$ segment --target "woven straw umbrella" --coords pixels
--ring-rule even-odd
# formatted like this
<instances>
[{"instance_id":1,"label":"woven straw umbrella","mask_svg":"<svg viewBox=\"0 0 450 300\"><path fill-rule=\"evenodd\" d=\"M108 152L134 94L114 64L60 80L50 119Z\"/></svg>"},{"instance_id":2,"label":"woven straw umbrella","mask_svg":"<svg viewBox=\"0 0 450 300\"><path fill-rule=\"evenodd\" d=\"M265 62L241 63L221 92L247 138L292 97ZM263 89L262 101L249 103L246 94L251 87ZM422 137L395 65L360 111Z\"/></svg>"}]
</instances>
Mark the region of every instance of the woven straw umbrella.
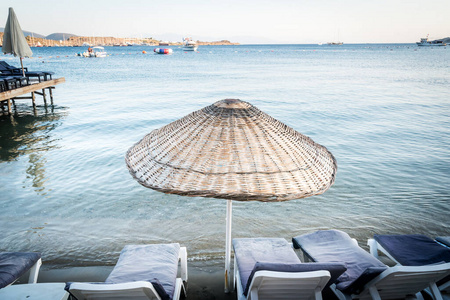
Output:
<instances>
[{"instance_id":1,"label":"woven straw umbrella","mask_svg":"<svg viewBox=\"0 0 450 300\"><path fill-rule=\"evenodd\" d=\"M229 291L231 250L231 216L232 200L245 201L283 201L302 198L323 193L334 183L337 167L336 160L328 150L314 141L268 115L249 103L235 99L225 99L190 114L159 129L154 130L129 149L126 155L126 163L131 174L138 182L144 186L161 192L186 196L196 196L227 199L226 251L225 266L225 292Z\"/></svg>"}]
</instances>

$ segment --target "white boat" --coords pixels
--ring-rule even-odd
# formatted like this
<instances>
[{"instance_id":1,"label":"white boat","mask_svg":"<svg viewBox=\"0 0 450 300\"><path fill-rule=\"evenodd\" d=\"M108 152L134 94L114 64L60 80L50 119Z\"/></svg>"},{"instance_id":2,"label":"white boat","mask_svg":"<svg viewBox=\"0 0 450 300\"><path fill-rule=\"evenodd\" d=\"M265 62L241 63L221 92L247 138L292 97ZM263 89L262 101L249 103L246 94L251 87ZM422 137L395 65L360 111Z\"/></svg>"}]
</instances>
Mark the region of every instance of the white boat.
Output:
<instances>
[{"instance_id":1,"label":"white boat","mask_svg":"<svg viewBox=\"0 0 450 300\"><path fill-rule=\"evenodd\" d=\"M426 38L421 38L421 41L415 43L419 46L446 46L446 44L441 40L429 41L428 38L428 34Z\"/></svg>"},{"instance_id":2,"label":"white boat","mask_svg":"<svg viewBox=\"0 0 450 300\"><path fill-rule=\"evenodd\" d=\"M104 47L97 46L92 48L92 51L87 51L82 54L82 56L87 57L105 57L107 56L107 52L104 49Z\"/></svg>"},{"instance_id":3,"label":"white boat","mask_svg":"<svg viewBox=\"0 0 450 300\"><path fill-rule=\"evenodd\" d=\"M183 41L183 50L188 51L196 51L198 48L198 46L196 42L191 39L193 38L184 38Z\"/></svg>"},{"instance_id":4,"label":"white boat","mask_svg":"<svg viewBox=\"0 0 450 300\"><path fill-rule=\"evenodd\" d=\"M93 52L95 57L105 57L107 56L107 52L104 49L104 47L96 46L97 47L93 47Z\"/></svg>"}]
</instances>

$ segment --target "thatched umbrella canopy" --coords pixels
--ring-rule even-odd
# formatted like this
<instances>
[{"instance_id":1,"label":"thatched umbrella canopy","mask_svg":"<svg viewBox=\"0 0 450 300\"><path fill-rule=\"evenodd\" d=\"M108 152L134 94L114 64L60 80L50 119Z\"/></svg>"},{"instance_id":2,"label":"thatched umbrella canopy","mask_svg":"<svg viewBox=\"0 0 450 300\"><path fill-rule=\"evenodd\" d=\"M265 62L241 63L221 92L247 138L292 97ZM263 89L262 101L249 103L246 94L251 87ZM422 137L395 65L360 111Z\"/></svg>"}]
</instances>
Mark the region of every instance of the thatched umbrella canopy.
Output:
<instances>
[{"instance_id":1,"label":"thatched umbrella canopy","mask_svg":"<svg viewBox=\"0 0 450 300\"><path fill-rule=\"evenodd\" d=\"M126 163L131 174L140 184L161 192L189 196L198 196L243 201L253 200L262 201L282 201L302 198L323 193L334 183L337 169L336 160L328 150L314 141L268 115L249 103L235 99L224 99L158 129L154 130L129 149L126 155ZM227 219L226 272L226 280L229 273L229 258L231 251L231 201L228 201Z\"/></svg>"}]
</instances>

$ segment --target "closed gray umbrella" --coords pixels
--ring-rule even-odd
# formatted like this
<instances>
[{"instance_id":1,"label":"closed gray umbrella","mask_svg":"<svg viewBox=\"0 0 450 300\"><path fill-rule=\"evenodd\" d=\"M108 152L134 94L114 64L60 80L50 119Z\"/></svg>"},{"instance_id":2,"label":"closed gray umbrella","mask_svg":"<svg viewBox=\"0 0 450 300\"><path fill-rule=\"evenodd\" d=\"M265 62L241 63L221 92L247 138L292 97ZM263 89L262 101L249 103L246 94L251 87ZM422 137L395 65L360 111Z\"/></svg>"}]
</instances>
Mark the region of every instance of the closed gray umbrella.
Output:
<instances>
[{"instance_id":1,"label":"closed gray umbrella","mask_svg":"<svg viewBox=\"0 0 450 300\"><path fill-rule=\"evenodd\" d=\"M6 54L12 54L15 56L19 56L24 77L25 75L22 59L24 57L32 57L32 52L26 40L17 18L15 13L12 7L9 7L9 13L8 18L5 26L3 38L2 52Z\"/></svg>"},{"instance_id":2,"label":"closed gray umbrella","mask_svg":"<svg viewBox=\"0 0 450 300\"><path fill-rule=\"evenodd\" d=\"M227 199L227 219L225 289L229 288L231 245L231 200L246 201L284 201L302 198L323 193L334 183L337 169L336 161L331 153L324 147L268 115L249 103L235 99L225 99L190 114L159 129L154 130L127 151L126 162L131 175L142 185L161 192L189 196L196 196Z\"/></svg>"}]
</instances>

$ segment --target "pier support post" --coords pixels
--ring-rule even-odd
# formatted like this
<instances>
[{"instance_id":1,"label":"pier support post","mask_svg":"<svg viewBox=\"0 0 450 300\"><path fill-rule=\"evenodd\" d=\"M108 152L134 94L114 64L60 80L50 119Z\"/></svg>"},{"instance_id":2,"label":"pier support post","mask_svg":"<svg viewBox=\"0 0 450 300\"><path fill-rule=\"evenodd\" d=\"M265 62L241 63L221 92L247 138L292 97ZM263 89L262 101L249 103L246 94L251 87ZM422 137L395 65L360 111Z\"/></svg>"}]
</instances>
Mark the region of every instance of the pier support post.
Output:
<instances>
[{"instance_id":1,"label":"pier support post","mask_svg":"<svg viewBox=\"0 0 450 300\"><path fill-rule=\"evenodd\" d=\"M47 105L47 101L46 96L45 89L46 88L42 89L42 93L45 107Z\"/></svg>"},{"instance_id":2,"label":"pier support post","mask_svg":"<svg viewBox=\"0 0 450 300\"><path fill-rule=\"evenodd\" d=\"M8 109L8 113L11 114L12 114L11 101L11 99L8 99L7 101Z\"/></svg>"},{"instance_id":3,"label":"pier support post","mask_svg":"<svg viewBox=\"0 0 450 300\"><path fill-rule=\"evenodd\" d=\"M32 103L33 107L36 107L35 98L35 92L33 92L35 91L31 92L32 98Z\"/></svg>"},{"instance_id":4,"label":"pier support post","mask_svg":"<svg viewBox=\"0 0 450 300\"><path fill-rule=\"evenodd\" d=\"M49 87L49 92L51 103L52 106L53 104L53 98L52 91L52 87Z\"/></svg>"}]
</instances>

